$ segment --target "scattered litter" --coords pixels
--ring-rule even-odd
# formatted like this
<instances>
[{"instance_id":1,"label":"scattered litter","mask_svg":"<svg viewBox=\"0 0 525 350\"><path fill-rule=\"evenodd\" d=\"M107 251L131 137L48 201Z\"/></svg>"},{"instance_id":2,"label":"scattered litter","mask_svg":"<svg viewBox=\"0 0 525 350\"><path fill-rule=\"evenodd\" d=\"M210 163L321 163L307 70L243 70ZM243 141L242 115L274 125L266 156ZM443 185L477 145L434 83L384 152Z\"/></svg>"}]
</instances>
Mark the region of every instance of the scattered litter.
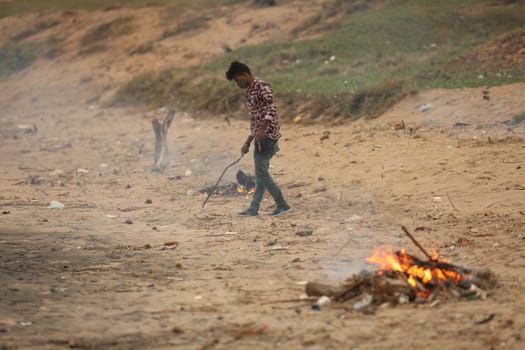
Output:
<instances>
[{"instance_id":1,"label":"scattered litter","mask_svg":"<svg viewBox=\"0 0 525 350\"><path fill-rule=\"evenodd\" d=\"M153 246L149 243L146 244L142 247L145 249L151 249L152 247Z\"/></svg>"},{"instance_id":2,"label":"scattered litter","mask_svg":"<svg viewBox=\"0 0 525 350\"><path fill-rule=\"evenodd\" d=\"M401 304L405 304L409 303L410 300L408 296L404 294L399 294L398 297L398 303Z\"/></svg>"},{"instance_id":3,"label":"scattered litter","mask_svg":"<svg viewBox=\"0 0 525 350\"><path fill-rule=\"evenodd\" d=\"M185 174L186 177L188 177L192 175L192 171L190 169L186 169Z\"/></svg>"},{"instance_id":4,"label":"scattered litter","mask_svg":"<svg viewBox=\"0 0 525 350\"><path fill-rule=\"evenodd\" d=\"M442 200L443 199L439 196L435 196L433 199L433 202L436 203L440 203Z\"/></svg>"},{"instance_id":5,"label":"scattered litter","mask_svg":"<svg viewBox=\"0 0 525 350\"><path fill-rule=\"evenodd\" d=\"M108 214L107 213L107 217L113 219L113 218L117 218L117 216L116 215Z\"/></svg>"},{"instance_id":6,"label":"scattered litter","mask_svg":"<svg viewBox=\"0 0 525 350\"><path fill-rule=\"evenodd\" d=\"M331 299L329 297L325 296L321 296L316 303L318 305L321 307L328 305L331 303Z\"/></svg>"},{"instance_id":7,"label":"scattered litter","mask_svg":"<svg viewBox=\"0 0 525 350\"><path fill-rule=\"evenodd\" d=\"M124 224L129 224L129 225L133 224L133 221L129 219L128 219L124 221Z\"/></svg>"},{"instance_id":8,"label":"scattered litter","mask_svg":"<svg viewBox=\"0 0 525 350\"><path fill-rule=\"evenodd\" d=\"M204 298L200 295L198 295L194 297L194 300L201 300Z\"/></svg>"},{"instance_id":9,"label":"scattered litter","mask_svg":"<svg viewBox=\"0 0 525 350\"><path fill-rule=\"evenodd\" d=\"M17 130L18 129L25 132L26 133L36 133L37 131L36 125L34 124L18 124L17 126Z\"/></svg>"},{"instance_id":10,"label":"scattered litter","mask_svg":"<svg viewBox=\"0 0 525 350\"><path fill-rule=\"evenodd\" d=\"M432 109L433 107L433 105L431 104L424 104L419 107L420 112L422 112L423 113L428 111Z\"/></svg>"},{"instance_id":11,"label":"scattered litter","mask_svg":"<svg viewBox=\"0 0 525 350\"><path fill-rule=\"evenodd\" d=\"M331 299L329 297L325 296L321 296L317 301L317 302L312 305L311 308L311 309L316 311L320 311L322 307L324 307L330 304L331 303Z\"/></svg>"},{"instance_id":12,"label":"scattered litter","mask_svg":"<svg viewBox=\"0 0 525 350\"><path fill-rule=\"evenodd\" d=\"M305 285L309 282L307 281L300 281L295 283L297 284L295 285Z\"/></svg>"},{"instance_id":13,"label":"scattered litter","mask_svg":"<svg viewBox=\"0 0 525 350\"><path fill-rule=\"evenodd\" d=\"M105 163L101 163L100 166L100 168L107 168L108 166L109 165Z\"/></svg>"},{"instance_id":14,"label":"scattered litter","mask_svg":"<svg viewBox=\"0 0 525 350\"><path fill-rule=\"evenodd\" d=\"M363 299L362 300L355 303L354 303L353 307L358 310L364 308L368 306L372 303L373 299L372 295L368 294L365 294Z\"/></svg>"},{"instance_id":15,"label":"scattered litter","mask_svg":"<svg viewBox=\"0 0 525 350\"><path fill-rule=\"evenodd\" d=\"M331 134L331 133L328 129L327 131L323 131L322 136L320 138L321 141L328 139L329 139L329 138Z\"/></svg>"},{"instance_id":16,"label":"scattered litter","mask_svg":"<svg viewBox=\"0 0 525 350\"><path fill-rule=\"evenodd\" d=\"M2 212L3 215L10 214L10 211L7 210L5 211Z\"/></svg>"},{"instance_id":17,"label":"scattered litter","mask_svg":"<svg viewBox=\"0 0 525 350\"><path fill-rule=\"evenodd\" d=\"M358 223L362 221L362 217L358 215L354 215L348 219L349 222L354 223Z\"/></svg>"},{"instance_id":18,"label":"scattered litter","mask_svg":"<svg viewBox=\"0 0 525 350\"><path fill-rule=\"evenodd\" d=\"M295 233L296 236L303 237L311 236L313 233L313 231L311 230L305 230L303 231L299 231Z\"/></svg>"},{"instance_id":19,"label":"scattered litter","mask_svg":"<svg viewBox=\"0 0 525 350\"><path fill-rule=\"evenodd\" d=\"M182 262L181 261L177 261L175 265L176 268L182 268L183 266Z\"/></svg>"},{"instance_id":20,"label":"scattered litter","mask_svg":"<svg viewBox=\"0 0 525 350\"><path fill-rule=\"evenodd\" d=\"M436 300L434 300L430 305L431 308L433 308L437 306L440 302L440 300L438 299Z\"/></svg>"},{"instance_id":21,"label":"scattered litter","mask_svg":"<svg viewBox=\"0 0 525 350\"><path fill-rule=\"evenodd\" d=\"M145 202L145 204L152 204L152 200L150 199L146 199Z\"/></svg>"},{"instance_id":22,"label":"scattered litter","mask_svg":"<svg viewBox=\"0 0 525 350\"><path fill-rule=\"evenodd\" d=\"M193 196L194 192L194 191L190 189L191 190L187 190L186 194L188 195L186 196Z\"/></svg>"},{"instance_id":23,"label":"scattered litter","mask_svg":"<svg viewBox=\"0 0 525 350\"><path fill-rule=\"evenodd\" d=\"M277 244L273 246L272 245L271 250L274 251L287 250L288 248L289 247L285 247L279 244Z\"/></svg>"},{"instance_id":24,"label":"scattered litter","mask_svg":"<svg viewBox=\"0 0 525 350\"><path fill-rule=\"evenodd\" d=\"M481 298L483 300L487 299L487 292L474 284L472 284L469 289L469 291L476 293L474 294L477 298Z\"/></svg>"},{"instance_id":25,"label":"scattered litter","mask_svg":"<svg viewBox=\"0 0 525 350\"><path fill-rule=\"evenodd\" d=\"M58 209L62 210L64 208L64 204L58 201L53 200L53 201L50 202L48 208L53 209Z\"/></svg>"},{"instance_id":26,"label":"scattered litter","mask_svg":"<svg viewBox=\"0 0 525 350\"><path fill-rule=\"evenodd\" d=\"M32 325L32 322L30 321L24 321L20 322L20 325L23 326L28 326Z\"/></svg>"},{"instance_id":27,"label":"scattered litter","mask_svg":"<svg viewBox=\"0 0 525 350\"><path fill-rule=\"evenodd\" d=\"M91 172L87 169L79 168L77 169L77 173L81 173L85 174Z\"/></svg>"},{"instance_id":28,"label":"scattered litter","mask_svg":"<svg viewBox=\"0 0 525 350\"><path fill-rule=\"evenodd\" d=\"M300 116L296 116L293 120L296 124L301 122L302 121L302 117Z\"/></svg>"},{"instance_id":29,"label":"scattered litter","mask_svg":"<svg viewBox=\"0 0 525 350\"><path fill-rule=\"evenodd\" d=\"M168 241L165 241L164 244L163 248L160 250L166 250L170 249L172 250L176 249L179 244L178 241L172 240Z\"/></svg>"},{"instance_id":30,"label":"scattered litter","mask_svg":"<svg viewBox=\"0 0 525 350\"><path fill-rule=\"evenodd\" d=\"M238 232L233 232L227 231L229 232L225 232L224 235L227 236L233 236L238 235Z\"/></svg>"}]
</instances>

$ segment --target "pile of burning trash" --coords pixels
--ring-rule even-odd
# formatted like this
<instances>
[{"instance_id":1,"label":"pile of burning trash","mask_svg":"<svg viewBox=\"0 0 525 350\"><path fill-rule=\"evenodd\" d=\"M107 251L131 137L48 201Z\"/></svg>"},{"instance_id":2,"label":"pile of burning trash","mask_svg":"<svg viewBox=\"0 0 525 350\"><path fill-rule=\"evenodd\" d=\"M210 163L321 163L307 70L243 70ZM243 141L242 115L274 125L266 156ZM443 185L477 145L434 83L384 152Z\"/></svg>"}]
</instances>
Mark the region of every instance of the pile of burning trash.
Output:
<instances>
[{"instance_id":1,"label":"pile of burning trash","mask_svg":"<svg viewBox=\"0 0 525 350\"><path fill-rule=\"evenodd\" d=\"M437 252L433 249L430 256L408 232L404 226L404 231L425 254L429 260L422 260L406 253L405 249L394 252L388 247L378 247L367 261L378 266L378 270L371 272L365 272L347 279L342 285L334 286L312 282L306 284L306 294L311 297L315 296L328 298L341 302L353 301L354 309L360 309L370 306L376 306L384 304L400 304L412 302L424 303L428 302L432 303L438 300L466 298L470 300L487 298L487 289L492 288L496 284L495 275L489 270L473 270L454 265L438 256Z\"/></svg>"},{"instance_id":2,"label":"pile of burning trash","mask_svg":"<svg viewBox=\"0 0 525 350\"><path fill-rule=\"evenodd\" d=\"M215 195L231 196L251 194L255 191L255 178L239 169L236 176L236 182L232 182L218 187L213 186L207 187L198 192L208 194L213 190Z\"/></svg>"}]
</instances>

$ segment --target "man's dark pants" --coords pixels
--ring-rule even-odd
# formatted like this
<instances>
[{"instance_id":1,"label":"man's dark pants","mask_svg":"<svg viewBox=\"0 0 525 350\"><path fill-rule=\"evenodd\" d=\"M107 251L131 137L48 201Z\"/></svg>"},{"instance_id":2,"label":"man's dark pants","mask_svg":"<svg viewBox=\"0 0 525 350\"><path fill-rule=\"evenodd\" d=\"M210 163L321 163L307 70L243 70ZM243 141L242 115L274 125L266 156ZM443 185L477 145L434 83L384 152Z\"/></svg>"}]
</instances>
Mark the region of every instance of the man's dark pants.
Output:
<instances>
[{"instance_id":1,"label":"man's dark pants","mask_svg":"<svg viewBox=\"0 0 525 350\"><path fill-rule=\"evenodd\" d=\"M255 169L256 187L250 207L253 210L257 212L259 210L260 202L262 201L265 190L267 189L274 199L278 208L286 206L287 204L283 197L281 190L278 187L269 173L270 160L275 154L277 150L277 141L265 137L260 143L261 152L259 149L259 144L254 144L254 161Z\"/></svg>"}]
</instances>

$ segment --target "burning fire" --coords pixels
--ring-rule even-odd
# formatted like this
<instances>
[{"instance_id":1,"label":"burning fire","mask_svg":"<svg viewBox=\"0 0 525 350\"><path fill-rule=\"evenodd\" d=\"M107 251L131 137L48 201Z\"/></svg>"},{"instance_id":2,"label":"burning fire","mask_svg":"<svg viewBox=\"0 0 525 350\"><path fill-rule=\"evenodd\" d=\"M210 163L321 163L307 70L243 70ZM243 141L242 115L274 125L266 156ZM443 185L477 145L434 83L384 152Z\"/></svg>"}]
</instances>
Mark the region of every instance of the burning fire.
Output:
<instances>
[{"instance_id":1,"label":"burning fire","mask_svg":"<svg viewBox=\"0 0 525 350\"><path fill-rule=\"evenodd\" d=\"M400 252L393 253L390 247L380 247L375 249L373 255L366 260L379 266L378 274L381 275L387 272L392 272L404 279L416 290L419 296L426 297L431 293L429 287L437 285L451 282L458 285L463 278L467 277L451 269L442 268L439 264L446 265L449 263L442 259L440 260L437 253L433 247L432 252L432 261L429 263L420 262L415 258L407 254L403 247Z\"/></svg>"},{"instance_id":2,"label":"burning fire","mask_svg":"<svg viewBox=\"0 0 525 350\"><path fill-rule=\"evenodd\" d=\"M243 193L253 194L251 193L255 192L255 187L246 188L245 186L238 184L237 187L237 192L239 193Z\"/></svg>"}]
</instances>

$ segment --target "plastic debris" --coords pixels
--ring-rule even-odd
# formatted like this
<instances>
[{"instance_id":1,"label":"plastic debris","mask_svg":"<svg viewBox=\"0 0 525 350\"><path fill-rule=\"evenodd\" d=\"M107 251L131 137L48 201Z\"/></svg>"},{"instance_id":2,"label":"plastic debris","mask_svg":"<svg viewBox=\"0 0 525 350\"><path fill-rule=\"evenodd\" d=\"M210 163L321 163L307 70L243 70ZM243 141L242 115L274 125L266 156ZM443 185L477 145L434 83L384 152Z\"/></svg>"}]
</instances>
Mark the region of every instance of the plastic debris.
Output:
<instances>
[{"instance_id":1,"label":"plastic debris","mask_svg":"<svg viewBox=\"0 0 525 350\"><path fill-rule=\"evenodd\" d=\"M37 132L37 128L35 124L18 124L17 127L17 129L22 131L26 133L35 133Z\"/></svg>"},{"instance_id":2,"label":"plastic debris","mask_svg":"<svg viewBox=\"0 0 525 350\"><path fill-rule=\"evenodd\" d=\"M419 107L420 112L422 112L423 113L428 111L432 109L433 107L433 105L431 104L424 104Z\"/></svg>"},{"instance_id":3,"label":"plastic debris","mask_svg":"<svg viewBox=\"0 0 525 350\"><path fill-rule=\"evenodd\" d=\"M328 305L331 303L331 299L329 297L325 296L321 296L316 303L318 305L321 307Z\"/></svg>"},{"instance_id":4,"label":"plastic debris","mask_svg":"<svg viewBox=\"0 0 525 350\"><path fill-rule=\"evenodd\" d=\"M404 294L399 294L398 297L398 303L401 304L405 304L409 303L410 300L408 296Z\"/></svg>"},{"instance_id":5,"label":"plastic debris","mask_svg":"<svg viewBox=\"0 0 525 350\"><path fill-rule=\"evenodd\" d=\"M354 309L358 309L356 310L362 309L368 306L372 303L373 299L373 296L369 294L365 294L363 299L353 304Z\"/></svg>"},{"instance_id":6,"label":"plastic debris","mask_svg":"<svg viewBox=\"0 0 525 350\"><path fill-rule=\"evenodd\" d=\"M58 201L57 201L54 200L49 203L48 208L53 209L57 209L62 210L64 208L64 204Z\"/></svg>"},{"instance_id":7,"label":"plastic debris","mask_svg":"<svg viewBox=\"0 0 525 350\"><path fill-rule=\"evenodd\" d=\"M166 250L170 249L173 250L177 248L179 244L178 241L174 240L172 240L164 242L164 246L163 246L162 250Z\"/></svg>"},{"instance_id":8,"label":"plastic debris","mask_svg":"<svg viewBox=\"0 0 525 350\"><path fill-rule=\"evenodd\" d=\"M322 307L324 307L330 304L331 303L331 299L329 297L325 296L321 296L317 301L316 303L312 305L311 309L316 311L320 311Z\"/></svg>"}]
</instances>

